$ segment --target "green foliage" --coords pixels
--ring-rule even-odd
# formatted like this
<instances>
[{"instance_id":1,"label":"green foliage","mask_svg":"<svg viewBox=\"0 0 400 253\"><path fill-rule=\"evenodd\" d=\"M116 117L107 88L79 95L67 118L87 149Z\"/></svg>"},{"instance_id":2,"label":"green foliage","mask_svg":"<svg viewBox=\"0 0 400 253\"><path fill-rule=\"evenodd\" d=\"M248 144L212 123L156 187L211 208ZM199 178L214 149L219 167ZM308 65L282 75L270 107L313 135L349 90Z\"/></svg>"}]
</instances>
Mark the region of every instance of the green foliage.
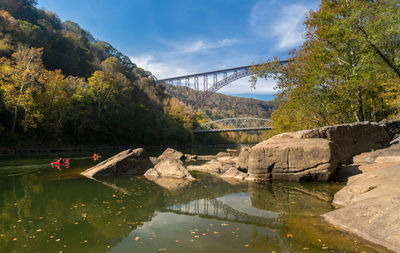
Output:
<instances>
[{"instance_id":1,"label":"green foliage","mask_svg":"<svg viewBox=\"0 0 400 253\"><path fill-rule=\"evenodd\" d=\"M80 28L79 24L69 21L62 23L55 14L35 8L36 1L18 0L0 2L0 97L0 132L2 136L1 144L6 145L13 143L33 144L37 143L104 144L183 144L190 143L192 136L190 130L196 126L200 115L192 114L184 108L172 108L169 103L169 98L162 87L156 85L149 72L139 68L126 56L107 43L94 39L90 33Z\"/></svg>"},{"instance_id":2,"label":"green foliage","mask_svg":"<svg viewBox=\"0 0 400 253\"><path fill-rule=\"evenodd\" d=\"M398 114L399 103L400 71L400 15L398 1L394 0L380 1L365 1L357 0L347 1L323 0L318 10L310 12L305 22L306 28L306 40L299 50L291 52L288 65L280 65L275 58L262 65L252 68L253 75L252 80L254 86L258 78L274 78L277 82L279 107L272 115L274 130L268 133L267 137L273 134L283 132L365 120L376 121Z\"/></svg>"}]
</instances>

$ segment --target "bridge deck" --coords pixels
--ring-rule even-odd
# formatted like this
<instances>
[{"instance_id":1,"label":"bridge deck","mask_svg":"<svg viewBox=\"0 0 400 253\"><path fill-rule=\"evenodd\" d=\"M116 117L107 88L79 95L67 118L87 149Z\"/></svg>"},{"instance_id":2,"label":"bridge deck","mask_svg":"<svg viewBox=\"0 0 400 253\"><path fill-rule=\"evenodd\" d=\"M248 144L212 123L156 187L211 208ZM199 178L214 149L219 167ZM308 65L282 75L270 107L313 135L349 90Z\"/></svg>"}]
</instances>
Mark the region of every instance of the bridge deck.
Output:
<instances>
[{"instance_id":1,"label":"bridge deck","mask_svg":"<svg viewBox=\"0 0 400 253\"><path fill-rule=\"evenodd\" d=\"M220 132L231 132L248 131L257 131L266 130L270 130L273 128L269 127L258 127L256 128L242 128L224 129L197 129L193 130L193 133L203 133Z\"/></svg>"}]
</instances>

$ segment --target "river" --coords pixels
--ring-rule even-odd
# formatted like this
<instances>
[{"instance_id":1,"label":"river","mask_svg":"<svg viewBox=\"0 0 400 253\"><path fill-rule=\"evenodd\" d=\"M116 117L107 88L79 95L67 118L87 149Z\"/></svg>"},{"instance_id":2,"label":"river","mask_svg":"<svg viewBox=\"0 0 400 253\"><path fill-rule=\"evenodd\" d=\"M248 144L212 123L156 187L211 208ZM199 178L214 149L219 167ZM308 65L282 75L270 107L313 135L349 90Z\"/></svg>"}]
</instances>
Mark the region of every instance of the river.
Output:
<instances>
[{"instance_id":1,"label":"river","mask_svg":"<svg viewBox=\"0 0 400 253\"><path fill-rule=\"evenodd\" d=\"M88 154L77 154L71 157L71 164L69 168L54 169L48 164L57 157L51 155L0 159L0 252L177 252L343 252L376 252L369 246L321 221L319 215L332 210L331 202L333 195L344 185L335 183L304 183L270 182L259 184L223 180L204 173L195 173L197 180L189 184L178 184L167 182L164 188L146 179L142 176L111 178L101 183L81 177L79 173L101 161L93 161Z\"/></svg>"}]
</instances>

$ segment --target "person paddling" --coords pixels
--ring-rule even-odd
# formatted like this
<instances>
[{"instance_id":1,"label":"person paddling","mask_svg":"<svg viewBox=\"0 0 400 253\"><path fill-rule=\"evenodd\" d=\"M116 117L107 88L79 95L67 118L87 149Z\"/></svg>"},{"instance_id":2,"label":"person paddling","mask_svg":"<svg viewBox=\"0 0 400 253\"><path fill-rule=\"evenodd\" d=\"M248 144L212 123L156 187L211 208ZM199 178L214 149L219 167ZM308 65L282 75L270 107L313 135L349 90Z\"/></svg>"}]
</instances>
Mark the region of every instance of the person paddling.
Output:
<instances>
[{"instance_id":1,"label":"person paddling","mask_svg":"<svg viewBox=\"0 0 400 253\"><path fill-rule=\"evenodd\" d=\"M56 161L60 164L64 163L64 160L61 158L58 159L60 160Z\"/></svg>"}]
</instances>

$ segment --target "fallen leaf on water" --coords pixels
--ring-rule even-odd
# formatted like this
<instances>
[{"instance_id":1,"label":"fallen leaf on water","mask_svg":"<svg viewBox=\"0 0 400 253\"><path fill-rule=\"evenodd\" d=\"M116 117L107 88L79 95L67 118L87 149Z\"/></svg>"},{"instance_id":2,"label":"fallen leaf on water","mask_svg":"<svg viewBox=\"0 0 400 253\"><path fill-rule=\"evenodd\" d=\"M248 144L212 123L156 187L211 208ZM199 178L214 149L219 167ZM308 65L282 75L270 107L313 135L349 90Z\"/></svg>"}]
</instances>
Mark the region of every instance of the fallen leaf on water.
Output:
<instances>
[{"instance_id":1,"label":"fallen leaf on water","mask_svg":"<svg viewBox=\"0 0 400 253\"><path fill-rule=\"evenodd\" d=\"M293 236L294 235L287 233L289 234L286 234L287 239L288 238L292 238Z\"/></svg>"},{"instance_id":2,"label":"fallen leaf on water","mask_svg":"<svg viewBox=\"0 0 400 253\"><path fill-rule=\"evenodd\" d=\"M136 240L136 241L140 239L140 237L135 237L134 240Z\"/></svg>"},{"instance_id":3,"label":"fallen leaf on water","mask_svg":"<svg viewBox=\"0 0 400 253\"><path fill-rule=\"evenodd\" d=\"M85 218L87 217L87 214L86 213L82 213L82 217Z\"/></svg>"},{"instance_id":4,"label":"fallen leaf on water","mask_svg":"<svg viewBox=\"0 0 400 253\"><path fill-rule=\"evenodd\" d=\"M84 243L87 243L89 241L85 240L84 239Z\"/></svg>"},{"instance_id":5,"label":"fallen leaf on water","mask_svg":"<svg viewBox=\"0 0 400 253\"><path fill-rule=\"evenodd\" d=\"M273 229L272 232L275 233L276 231L276 229Z\"/></svg>"},{"instance_id":6,"label":"fallen leaf on water","mask_svg":"<svg viewBox=\"0 0 400 253\"><path fill-rule=\"evenodd\" d=\"M249 247L249 245L245 244L247 245L242 245L245 247Z\"/></svg>"},{"instance_id":7,"label":"fallen leaf on water","mask_svg":"<svg viewBox=\"0 0 400 253\"><path fill-rule=\"evenodd\" d=\"M123 212L119 211L114 215L119 215Z\"/></svg>"},{"instance_id":8,"label":"fallen leaf on water","mask_svg":"<svg viewBox=\"0 0 400 253\"><path fill-rule=\"evenodd\" d=\"M60 240L61 239L56 239L56 242L59 242Z\"/></svg>"},{"instance_id":9,"label":"fallen leaf on water","mask_svg":"<svg viewBox=\"0 0 400 253\"><path fill-rule=\"evenodd\" d=\"M18 224L19 223L23 220L18 219L20 220L17 220Z\"/></svg>"},{"instance_id":10,"label":"fallen leaf on water","mask_svg":"<svg viewBox=\"0 0 400 253\"><path fill-rule=\"evenodd\" d=\"M80 224L78 222L74 222L75 225Z\"/></svg>"},{"instance_id":11,"label":"fallen leaf on water","mask_svg":"<svg viewBox=\"0 0 400 253\"><path fill-rule=\"evenodd\" d=\"M195 235L194 238L199 238L199 235Z\"/></svg>"},{"instance_id":12,"label":"fallen leaf on water","mask_svg":"<svg viewBox=\"0 0 400 253\"><path fill-rule=\"evenodd\" d=\"M42 232L42 229L38 228L40 229L35 230L38 232Z\"/></svg>"},{"instance_id":13,"label":"fallen leaf on water","mask_svg":"<svg viewBox=\"0 0 400 253\"><path fill-rule=\"evenodd\" d=\"M222 224L220 225L222 226L228 226L230 224L224 224L226 223Z\"/></svg>"},{"instance_id":14,"label":"fallen leaf on water","mask_svg":"<svg viewBox=\"0 0 400 253\"><path fill-rule=\"evenodd\" d=\"M212 232L215 234L219 234L220 233L216 231Z\"/></svg>"},{"instance_id":15,"label":"fallen leaf on water","mask_svg":"<svg viewBox=\"0 0 400 253\"><path fill-rule=\"evenodd\" d=\"M174 241L177 243L179 243L179 240Z\"/></svg>"},{"instance_id":16,"label":"fallen leaf on water","mask_svg":"<svg viewBox=\"0 0 400 253\"><path fill-rule=\"evenodd\" d=\"M17 239L18 238L13 238L13 241L16 241Z\"/></svg>"}]
</instances>

